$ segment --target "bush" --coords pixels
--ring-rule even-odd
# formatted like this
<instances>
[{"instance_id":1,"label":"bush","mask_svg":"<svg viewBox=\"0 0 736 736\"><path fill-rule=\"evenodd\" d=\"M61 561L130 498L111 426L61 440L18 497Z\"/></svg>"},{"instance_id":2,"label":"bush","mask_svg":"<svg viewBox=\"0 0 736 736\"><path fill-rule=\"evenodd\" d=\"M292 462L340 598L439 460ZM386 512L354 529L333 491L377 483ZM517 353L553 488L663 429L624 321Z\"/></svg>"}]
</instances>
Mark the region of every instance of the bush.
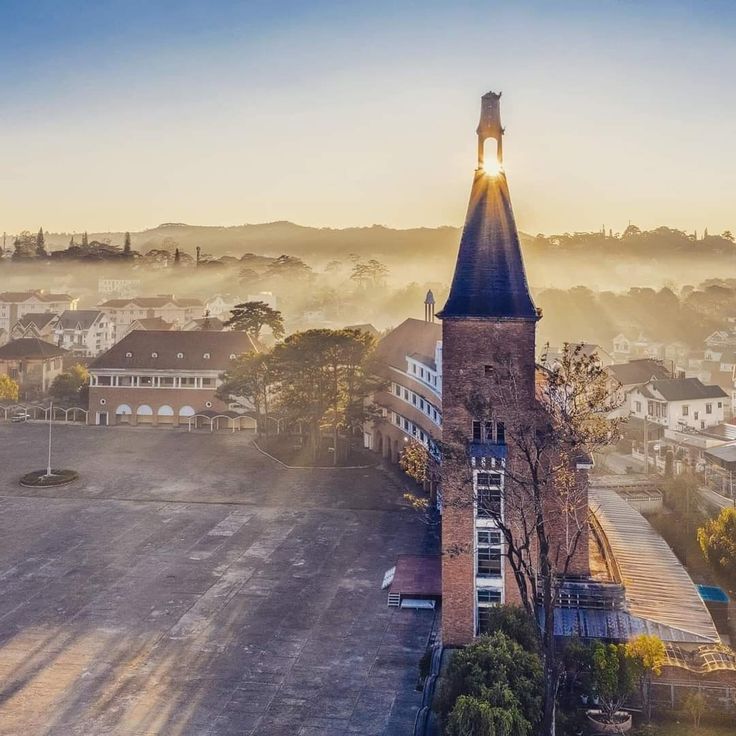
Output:
<instances>
[{"instance_id":1,"label":"bush","mask_svg":"<svg viewBox=\"0 0 736 736\"><path fill-rule=\"evenodd\" d=\"M435 702L435 709L449 733L458 736L485 736L496 733L496 730L471 730L485 727L490 723L506 736L529 736L534 733L540 717L542 701L543 674L540 657L534 652L527 651L503 632L498 631L489 636L484 636L469 646L455 653L442 680Z\"/></svg>"}]
</instances>

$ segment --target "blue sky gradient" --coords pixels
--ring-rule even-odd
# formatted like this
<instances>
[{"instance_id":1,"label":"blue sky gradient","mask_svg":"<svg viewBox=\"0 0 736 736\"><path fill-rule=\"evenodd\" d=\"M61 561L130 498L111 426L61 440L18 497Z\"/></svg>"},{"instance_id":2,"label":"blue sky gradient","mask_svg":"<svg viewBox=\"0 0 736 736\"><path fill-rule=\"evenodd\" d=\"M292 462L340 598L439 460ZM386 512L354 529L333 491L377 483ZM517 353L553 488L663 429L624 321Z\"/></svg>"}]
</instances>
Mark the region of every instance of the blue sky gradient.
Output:
<instances>
[{"instance_id":1,"label":"blue sky gradient","mask_svg":"<svg viewBox=\"0 0 736 736\"><path fill-rule=\"evenodd\" d=\"M603 224L621 230L630 220L645 228L665 224L688 229L735 230L736 168L735 125L736 3L615 0L548 0L537 2L265 2L103 2L0 1L0 230L65 230L140 229L166 220L219 225L286 219L312 225L341 226L380 223L398 227L461 223L473 168L479 96L489 89L502 90L506 161L519 225L528 232L597 229Z\"/></svg>"}]
</instances>

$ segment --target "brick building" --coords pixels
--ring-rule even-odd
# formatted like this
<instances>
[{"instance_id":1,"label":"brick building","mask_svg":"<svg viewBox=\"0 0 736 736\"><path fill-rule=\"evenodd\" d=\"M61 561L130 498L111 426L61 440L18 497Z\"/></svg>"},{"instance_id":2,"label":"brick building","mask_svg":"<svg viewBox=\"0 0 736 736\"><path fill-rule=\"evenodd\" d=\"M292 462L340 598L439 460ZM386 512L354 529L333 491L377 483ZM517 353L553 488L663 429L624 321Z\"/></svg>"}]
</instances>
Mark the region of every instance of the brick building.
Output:
<instances>
[{"instance_id":1,"label":"brick building","mask_svg":"<svg viewBox=\"0 0 736 736\"><path fill-rule=\"evenodd\" d=\"M443 642L447 645L463 645L484 629L485 613L491 606L520 600L517 584L505 558L498 518L511 525L520 523L510 516L506 494L507 478L521 455L507 438L506 427L536 407L535 327L540 315L530 296L507 183L502 167L499 95L489 93L483 97L481 119L478 129L478 167L474 174L469 205L449 297L439 316L442 320L443 440L445 449L442 462L442 557ZM496 156L486 165L483 145L489 137L496 140ZM580 555L580 574L587 573L587 537Z\"/></svg>"},{"instance_id":2,"label":"brick building","mask_svg":"<svg viewBox=\"0 0 736 736\"><path fill-rule=\"evenodd\" d=\"M221 381L220 377L236 356L254 350L253 342L245 332L187 331L133 331L90 364L89 414L87 423L102 425L126 424L171 425L187 424L188 418L198 414L224 413L230 408L214 395Z\"/></svg>"}]
</instances>

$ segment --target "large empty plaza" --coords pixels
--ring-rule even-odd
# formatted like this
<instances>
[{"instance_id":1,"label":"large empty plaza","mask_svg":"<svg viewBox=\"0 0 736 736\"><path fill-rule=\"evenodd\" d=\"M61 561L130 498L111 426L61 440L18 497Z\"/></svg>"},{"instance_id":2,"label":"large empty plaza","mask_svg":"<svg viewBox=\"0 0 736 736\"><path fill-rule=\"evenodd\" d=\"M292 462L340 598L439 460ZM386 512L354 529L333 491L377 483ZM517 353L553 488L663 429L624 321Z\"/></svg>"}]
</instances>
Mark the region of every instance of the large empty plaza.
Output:
<instances>
[{"instance_id":1,"label":"large empty plaza","mask_svg":"<svg viewBox=\"0 0 736 736\"><path fill-rule=\"evenodd\" d=\"M434 613L388 608L380 580L399 554L435 551L428 528L402 500L402 484L378 468L291 470L260 454L245 433L226 434L158 429L54 426L54 465L78 469L81 479L61 489L31 490L17 484L20 474L46 466L47 428L38 424L0 425L0 734L53 735L275 735L332 736L350 734L397 736L410 733L421 696L415 690L419 661L433 628Z\"/></svg>"}]
</instances>

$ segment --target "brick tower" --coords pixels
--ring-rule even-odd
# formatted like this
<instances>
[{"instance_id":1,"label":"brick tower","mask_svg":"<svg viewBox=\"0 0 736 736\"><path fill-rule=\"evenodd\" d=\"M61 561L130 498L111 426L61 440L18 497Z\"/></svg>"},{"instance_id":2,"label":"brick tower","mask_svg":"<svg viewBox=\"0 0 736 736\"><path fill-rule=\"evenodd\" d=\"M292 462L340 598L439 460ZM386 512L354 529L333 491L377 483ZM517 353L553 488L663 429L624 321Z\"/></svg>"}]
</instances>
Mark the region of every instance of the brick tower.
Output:
<instances>
[{"instance_id":1,"label":"brick tower","mask_svg":"<svg viewBox=\"0 0 736 736\"><path fill-rule=\"evenodd\" d=\"M446 645L467 644L483 626L484 611L498 603L519 601L518 588L511 572L505 569L500 533L480 505L502 504L504 470L508 462L504 412L512 392L516 411L535 402L535 332L539 314L530 297L502 159L502 134L499 109L500 95L490 92L482 97L481 118L478 128L478 161L450 293L444 309L437 315L443 322L443 443L445 447L442 469L443 509L442 533L443 641ZM485 143L488 138L496 141L495 157L486 162ZM474 408L478 403L493 407L492 415Z\"/></svg>"}]
</instances>

